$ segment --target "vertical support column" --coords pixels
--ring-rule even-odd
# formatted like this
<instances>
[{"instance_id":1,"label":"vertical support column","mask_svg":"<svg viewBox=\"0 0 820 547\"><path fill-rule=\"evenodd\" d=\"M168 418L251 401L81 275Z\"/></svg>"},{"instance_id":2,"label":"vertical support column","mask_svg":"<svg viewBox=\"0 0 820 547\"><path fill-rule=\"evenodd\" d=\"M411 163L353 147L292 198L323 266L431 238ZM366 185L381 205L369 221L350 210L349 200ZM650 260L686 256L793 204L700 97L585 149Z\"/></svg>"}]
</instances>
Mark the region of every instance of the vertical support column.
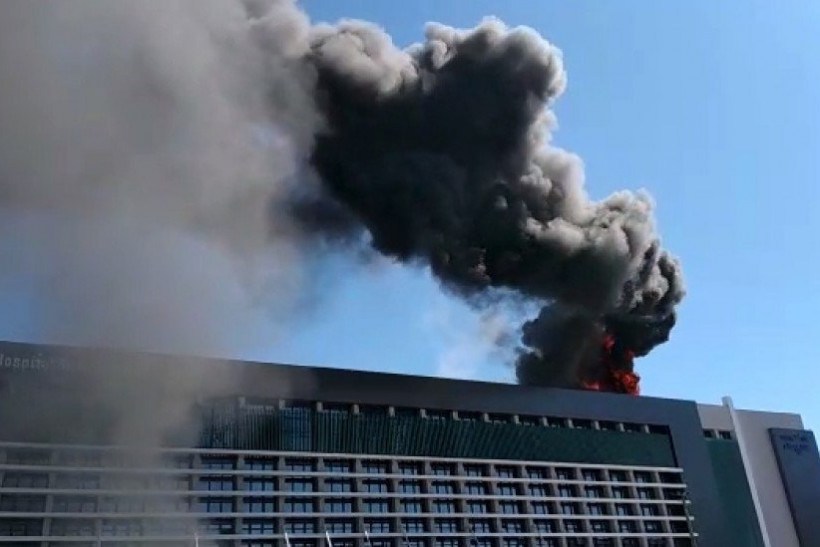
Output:
<instances>
[{"instance_id":1,"label":"vertical support column","mask_svg":"<svg viewBox=\"0 0 820 547\"><path fill-rule=\"evenodd\" d=\"M753 502L763 541L765 547L772 547L772 543L767 528L762 509L756 482L749 460L748 452L748 448L745 441L745 434L733 404L732 399L728 396L724 396L722 399L723 404L728 410L731 422L733 426L746 476L750 489Z\"/></svg>"}]
</instances>

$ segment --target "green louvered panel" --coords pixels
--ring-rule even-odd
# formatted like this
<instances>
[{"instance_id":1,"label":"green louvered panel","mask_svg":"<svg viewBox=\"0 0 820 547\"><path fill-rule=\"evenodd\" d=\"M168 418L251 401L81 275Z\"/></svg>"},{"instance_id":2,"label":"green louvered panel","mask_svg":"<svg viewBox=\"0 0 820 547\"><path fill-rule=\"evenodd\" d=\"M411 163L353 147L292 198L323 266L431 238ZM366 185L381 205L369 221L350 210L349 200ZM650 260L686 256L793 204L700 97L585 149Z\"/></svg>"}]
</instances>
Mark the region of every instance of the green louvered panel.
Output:
<instances>
[{"instance_id":1,"label":"green louvered panel","mask_svg":"<svg viewBox=\"0 0 820 547\"><path fill-rule=\"evenodd\" d=\"M675 458L667 435L579 429L569 429L494 423L428 419L417 417L391 417L380 415L359 415L312 411L308 409L287 409L271 411L252 411L220 408L207 415L201 444L206 447L339 453L502 459L643 465L675 466Z\"/></svg>"},{"instance_id":2,"label":"green louvered panel","mask_svg":"<svg viewBox=\"0 0 820 547\"><path fill-rule=\"evenodd\" d=\"M737 547L764 547L749 486L746 477L738 445L735 441L722 439L706 439L712 463L715 478L727 522Z\"/></svg>"}]
</instances>

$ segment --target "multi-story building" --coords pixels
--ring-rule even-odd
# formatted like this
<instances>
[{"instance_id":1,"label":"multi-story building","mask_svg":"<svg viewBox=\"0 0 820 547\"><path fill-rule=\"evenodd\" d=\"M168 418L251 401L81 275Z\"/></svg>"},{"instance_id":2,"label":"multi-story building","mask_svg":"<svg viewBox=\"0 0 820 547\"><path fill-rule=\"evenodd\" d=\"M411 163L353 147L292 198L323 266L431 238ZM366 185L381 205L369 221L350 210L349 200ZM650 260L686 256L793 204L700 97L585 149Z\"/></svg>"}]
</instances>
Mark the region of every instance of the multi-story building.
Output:
<instances>
[{"instance_id":1,"label":"multi-story building","mask_svg":"<svg viewBox=\"0 0 820 547\"><path fill-rule=\"evenodd\" d=\"M221 545L303 547L388 547L765 546L817 546L820 463L814 438L796 415L735 410L728 399L722 407L685 401L352 371L141 355L0 343L0 545Z\"/></svg>"}]
</instances>

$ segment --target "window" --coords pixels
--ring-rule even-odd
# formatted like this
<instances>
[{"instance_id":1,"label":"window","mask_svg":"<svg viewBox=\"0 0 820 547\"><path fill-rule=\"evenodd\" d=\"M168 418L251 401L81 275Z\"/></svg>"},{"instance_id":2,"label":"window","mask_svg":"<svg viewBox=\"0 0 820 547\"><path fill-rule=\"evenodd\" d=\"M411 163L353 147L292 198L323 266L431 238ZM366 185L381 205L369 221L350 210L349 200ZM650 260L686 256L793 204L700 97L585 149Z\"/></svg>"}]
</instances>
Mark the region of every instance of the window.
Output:
<instances>
[{"instance_id":1,"label":"window","mask_svg":"<svg viewBox=\"0 0 820 547\"><path fill-rule=\"evenodd\" d=\"M531 416L519 415L519 424L527 426L536 426L541 425L541 418L536 416Z\"/></svg>"},{"instance_id":2,"label":"window","mask_svg":"<svg viewBox=\"0 0 820 547\"><path fill-rule=\"evenodd\" d=\"M485 475L483 467L479 465L464 465L464 471L466 476L473 477L479 477Z\"/></svg>"},{"instance_id":3,"label":"window","mask_svg":"<svg viewBox=\"0 0 820 547\"><path fill-rule=\"evenodd\" d=\"M107 520L102 520L101 527L101 534L104 536L138 536L143 535L144 531L139 520L123 519L115 519ZM74 527L70 521L66 521L66 528L74 528L71 530L63 530L70 533L56 533L54 527L55 523L52 523L52 534L57 535L96 535L93 529L93 521L86 522L89 528L87 533L82 533Z\"/></svg>"},{"instance_id":4,"label":"window","mask_svg":"<svg viewBox=\"0 0 820 547\"><path fill-rule=\"evenodd\" d=\"M520 533L524 531L524 523L519 520L503 520L501 523L501 527L504 532L511 533Z\"/></svg>"},{"instance_id":5,"label":"window","mask_svg":"<svg viewBox=\"0 0 820 547\"><path fill-rule=\"evenodd\" d=\"M390 520L379 520L369 519L365 521L365 529L372 533L390 533Z\"/></svg>"},{"instance_id":6,"label":"window","mask_svg":"<svg viewBox=\"0 0 820 547\"><path fill-rule=\"evenodd\" d=\"M354 521L351 519L325 520L325 527L327 532L332 533L353 533L354 529Z\"/></svg>"},{"instance_id":7,"label":"window","mask_svg":"<svg viewBox=\"0 0 820 547\"><path fill-rule=\"evenodd\" d=\"M627 505L620 503L615 503L615 514L621 517L627 517L632 515L632 505Z\"/></svg>"},{"instance_id":8,"label":"window","mask_svg":"<svg viewBox=\"0 0 820 547\"><path fill-rule=\"evenodd\" d=\"M244 512L255 513L259 513L274 512L274 503L272 499L268 498L245 498L243 502L243 508Z\"/></svg>"},{"instance_id":9,"label":"window","mask_svg":"<svg viewBox=\"0 0 820 547\"><path fill-rule=\"evenodd\" d=\"M610 530L608 521L602 520L592 520L590 524L592 531L598 533L608 533Z\"/></svg>"},{"instance_id":10,"label":"window","mask_svg":"<svg viewBox=\"0 0 820 547\"><path fill-rule=\"evenodd\" d=\"M593 515L607 515L607 505L600 503L590 503L587 505L588 509L588 514Z\"/></svg>"},{"instance_id":11,"label":"window","mask_svg":"<svg viewBox=\"0 0 820 547\"><path fill-rule=\"evenodd\" d=\"M299 479L289 478L285 480L285 490L291 492L314 492L314 484L313 480L309 479Z\"/></svg>"},{"instance_id":12,"label":"window","mask_svg":"<svg viewBox=\"0 0 820 547\"><path fill-rule=\"evenodd\" d=\"M491 521L483 520L475 520L470 522L470 531L475 534L487 534L492 532L492 525Z\"/></svg>"},{"instance_id":13,"label":"window","mask_svg":"<svg viewBox=\"0 0 820 547\"><path fill-rule=\"evenodd\" d=\"M431 504L432 511L436 513L455 513L455 505L453 501L447 500L433 500Z\"/></svg>"},{"instance_id":14,"label":"window","mask_svg":"<svg viewBox=\"0 0 820 547\"><path fill-rule=\"evenodd\" d=\"M643 484L653 482L652 479L651 474L647 472L635 471L633 472L635 482Z\"/></svg>"},{"instance_id":15,"label":"window","mask_svg":"<svg viewBox=\"0 0 820 547\"><path fill-rule=\"evenodd\" d=\"M600 476L600 472L597 470L585 469L587 470L582 470L582 476L584 480L588 482L592 482L601 480Z\"/></svg>"},{"instance_id":16,"label":"window","mask_svg":"<svg viewBox=\"0 0 820 547\"><path fill-rule=\"evenodd\" d=\"M652 505L641 505L640 507L641 515L646 516L657 516L659 512L658 506Z\"/></svg>"},{"instance_id":17,"label":"window","mask_svg":"<svg viewBox=\"0 0 820 547\"><path fill-rule=\"evenodd\" d=\"M19 512L35 512L44 511L45 507L45 496L19 495L9 495L7 494L0 497L0 511ZM94 498L90 498L90 501L94 502ZM92 507L91 511L95 510ZM56 508L54 511L58 511Z\"/></svg>"},{"instance_id":18,"label":"window","mask_svg":"<svg viewBox=\"0 0 820 547\"><path fill-rule=\"evenodd\" d=\"M433 475L446 476L453 475L453 466L450 464L439 463L431 464L431 471Z\"/></svg>"},{"instance_id":19,"label":"window","mask_svg":"<svg viewBox=\"0 0 820 547\"><path fill-rule=\"evenodd\" d=\"M547 520L536 520L534 523L536 531L540 533L552 533L557 532L558 528L557 521Z\"/></svg>"},{"instance_id":20,"label":"window","mask_svg":"<svg viewBox=\"0 0 820 547\"><path fill-rule=\"evenodd\" d=\"M199 490L210 491L230 491L234 490L234 482L232 477L203 477L199 479Z\"/></svg>"},{"instance_id":21,"label":"window","mask_svg":"<svg viewBox=\"0 0 820 547\"><path fill-rule=\"evenodd\" d=\"M525 539L521 538L502 538L502 547L526 547L527 543Z\"/></svg>"},{"instance_id":22,"label":"window","mask_svg":"<svg viewBox=\"0 0 820 547\"><path fill-rule=\"evenodd\" d=\"M637 495L639 499L643 499L647 500L651 499L655 499L655 493L653 489L649 488L637 488Z\"/></svg>"},{"instance_id":23,"label":"window","mask_svg":"<svg viewBox=\"0 0 820 547\"><path fill-rule=\"evenodd\" d=\"M296 459L287 458L285 461L285 470L290 471L307 472L311 472L315 470L315 466L313 461L304 459Z\"/></svg>"},{"instance_id":24,"label":"window","mask_svg":"<svg viewBox=\"0 0 820 547\"><path fill-rule=\"evenodd\" d=\"M507 466L496 466L496 476L500 478L514 478L516 474L515 473L515 468Z\"/></svg>"},{"instance_id":25,"label":"window","mask_svg":"<svg viewBox=\"0 0 820 547\"><path fill-rule=\"evenodd\" d=\"M293 513L310 513L314 511L314 503L312 499L296 498L286 498L284 502L284 512Z\"/></svg>"},{"instance_id":26,"label":"window","mask_svg":"<svg viewBox=\"0 0 820 547\"><path fill-rule=\"evenodd\" d=\"M466 504L467 508L467 512L479 514L488 513L488 503L481 501L468 501Z\"/></svg>"},{"instance_id":27,"label":"window","mask_svg":"<svg viewBox=\"0 0 820 547\"><path fill-rule=\"evenodd\" d=\"M211 535L230 535L234 533L234 521L230 519L213 519L201 525L201 530L204 534Z\"/></svg>"},{"instance_id":28,"label":"window","mask_svg":"<svg viewBox=\"0 0 820 547\"><path fill-rule=\"evenodd\" d=\"M449 519L447 520L439 520L435 521L434 525L434 529L436 532L449 533L454 533L458 532L458 520Z\"/></svg>"},{"instance_id":29,"label":"window","mask_svg":"<svg viewBox=\"0 0 820 547\"><path fill-rule=\"evenodd\" d=\"M243 533L256 535L267 534L271 534L275 533L275 523L273 519L245 519L243 522Z\"/></svg>"},{"instance_id":30,"label":"window","mask_svg":"<svg viewBox=\"0 0 820 547\"><path fill-rule=\"evenodd\" d=\"M547 469L543 468L539 468L527 467L527 474L528 478L533 479L546 479L548 476Z\"/></svg>"},{"instance_id":31,"label":"window","mask_svg":"<svg viewBox=\"0 0 820 547\"><path fill-rule=\"evenodd\" d=\"M465 491L467 494L478 495L483 495L487 493L487 488L485 484L481 483L467 483L465 486Z\"/></svg>"},{"instance_id":32,"label":"window","mask_svg":"<svg viewBox=\"0 0 820 547\"><path fill-rule=\"evenodd\" d=\"M431 485L431 492L438 494L453 494L455 490L453 483L441 482L433 482Z\"/></svg>"},{"instance_id":33,"label":"window","mask_svg":"<svg viewBox=\"0 0 820 547\"><path fill-rule=\"evenodd\" d=\"M575 503L561 503L560 505L561 513L565 515L574 515L580 513Z\"/></svg>"},{"instance_id":34,"label":"window","mask_svg":"<svg viewBox=\"0 0 820 547\"><path fill-rule=\"evenodd\" d=\"M564 497L575 497L575 492L573 486L569 485L562 484L557 487L559 496Z\"/></svg>"},{"instance_id":35,"label":"window","mask_svg":"<svg viewBox=\"0 0 820 547\"><path fill-rule=\"evenodd\" d=\"M627 476L624 471L610 470L609 475L610 481L617 482L627 482Z\"/></svg>"},{"instance_id":36,"label":"window","mask_svg":"<svg viewBox=\"0 0 820 547\"><path fill-rule=\"evenodd\" d=\"M42 520L38 519L13 519L5 520L0 520L0 536L40 536L42 529ZM54 519L52 527L59 521Z\"/></svg>"},{"instance_id":37,"label":"window","mask_svg":"<svg viewBox=\"0 0 820 547\"><path fill-rule=\"evenodd\" d=\"M380 480L364 480L363 483L364 492L373 493L384 493L388 491L388 486L386 481Z\"/></svg>"},{"instance_id":38,"label":"window","mask_svg":"<svg viewBox=\"0 0 820 547\"><path fill-rule=\"evenodd\" d=\"M545 497L549 496L548 495L548 487L544 485L535 485L533 486L529 486L529 496Z\"/></svg>"},{"instance_id":39,"label":"window","mask_svg":"<svg viewBox=\"0 0 820 547\"><path fill-rule=\"evenodd\" d=\"M401 481L399 484L400 491L403 493L421 493L421 483L418 481Z\"/></svg>"},{"instance_id":40,"label":"window","mask_svg":"<svg viewBox=\"0 0 820 547\"><path fill-rule=\"evenodd\" d=\"M245 460L245 465L246 469L250 470L259 471L271 471L275 469L275 460L271 459L255 458L249 458Z\"/></svg>"},{"instance_id":41,"label":"window","mask_svg":"<svg viewBox=\"0 0 820 547\"><path fill-rule=\"evenodd\" d=\"M549 514L549 504L544 502L534 502L531 504L534 514Z\"/></svg>"},{"instance_id":42,"label":"window","mask_svg":"<svg viewBox=\"0 0 820 547\"><path fill-rule=\"evenodd\" d=\"M351 462L346 460L324 460L324 467L325 471L335 474L338 473L349 473L351 470Z\"/></svg>"},{"instance_id":43,"label":"window","mask_svg":"<svg viewBox=\"0 0 820 547\"><path fill-rule=\"evenodd\" d=\"M625 499L629 498L627 489L624 487L612 487L612 494L613 498L620 499Z\"/></svg>"},{"instance_id":44,"label":"window","mask_svg":"<svg viewBox=\"0 0 820 547\"><path fill-rule=\"evenodd\" d=\"M513 484L499 484L497 488L498 488L498 494L504 496L516 496L516 486Z\"/></svg>"},{"instance_id":45,"label":"window","mask_svg":"<svg viewBox=\"0 0 820 547\"><path fill-rule=\"evenodd\" d=\"M2 486L8 488L45 488L48 484L48 474L30 473L6 472L3 478Z\"/></svg>"},{"instance_id":46,"label":"window","mask_svg":"<svg viewBox=\"0 0 820 547\"><path fill-rule=\"evenodd\" d=\"M570 533L579 533L583 530L581 522L574 520L564 520L564 526L565 530Z\"/></svg>"},{"instance_id":47,"label":"window","mask_svg":"<svg viewBox=\"0 0 820 547\"><path fill-rule=\"evenodd\" d=\"M618 526L619 532L623 534L626 533L635 533L637 529L635 521L618 521Z\"/></svg>"},{"instance_id":48,"label":"window","mask_svg":"<svg viewBox=\"0 0 820 547\"><path fill-rule=\"evenodd\" d=\"M403 528L406 533L422 533L425 531L424 520L409 519L404 521Z\"/></svg>"},{"instance_id":49,"label":"window","mask_svg":"<svg viewBox=\"0 0 820 547\"><path fill-rule=\"evenodd\" d=\"M559 547L560 544L558 539L554 538L537 538L535 541L535 547Z\"/></svg>"},{"instance_id":50,"label":"window","mask_svg":"<svg viewBox=\"0 0 820 547\"><path fill-rule=\"evenodd\" d=\"M353 492L353 484L351 480L347 479L325 479L325 487L326 491L331 492Z\"/></svg>"},{"instance_id":51,"label":"window","mask_svg":"<svg viewBox=\"0 0 820 547\"><path fill-rule=\"evenodd\" d=\"M385 513L389 512L389 505L387 500L365 500L363 503L363 511L371 513Z\"/></svg>"},{"instance_id":52,"label":"window","mask_svg":"<svg viewBox=\"0 0 820 547\"><path fill-rule=\"evenodd\" d=\"M234 459L229 457L213 457L203 456L201 459L201 469L218 470L233 470L235 467Z\"/></svg>"},{"instance_id":53,"label":"window","mask_svg":"<svg viewBox=\"0 0 820 547\"><path fill-rule=\"evenodd\" d=\"M422 504L418 501L402 500L400 504L401 511L405 513L422 513Z\"/></svg>"},{"instance_id":54,"label":"window","mask_svg":"<svg viewBox=\"0 0 820 547\"><path fill-rule=\"evenodd\" d=\"M316 529L314 521L310 520L290 520L285 522L285 532L293 534L304 534L315 533Z\"/></svg>"},{"instance_id":55,"label":"window","mask_svg":"<svg viewBox=\"0 0 820 547\"><path fill-rule=\"evenodd\" d=\"M499 503L499 509L501 513L506 514L513 514L518 513L518 507L516 502L510 501L503 501Z\"/></svg>"},{"instance_id":56,"label":"window","mask_svg":"<svg viewBox=\"0 0 820 547\"><path fill-rule=\"evenodd\" d=\"M25 449L7 449L6 456L6 463L9 464L36 465L48 465L51 461L51 454L47 451L43 450Z\"/></svg>"},{"instance_id":57,"label":"window","mask_svg":"<svg viewBox=\"0 0 820 547\"><path fill-rule=\"evenodd\" d=\"M325 501L325 511L332 513L353 513L353 499L330 499Z\"/></svg>"},{"instance_id":58,"label":"window","mask_svg":"<svg viewBox=\"0 0 820 547\"><path fill-rule=\"evenodd\" d=\"M661 522L657 521L644 521L644 528L647 533L659 533L663 532L663 527Z\"/></svg>"},{"instance_id":59,"label":"window","mask_svg":"<svg viewBox=\"0 0 820 547\"><path fill-rule=\"evenodd\" d=\"M228 513L233 512L233 500L230 498L202 498L197 505L197 512L222 513Z\"/></svg>"},{"instance_id":60,"label":"window","mask_svg":"<svg viewBox=\"0 0 820 547\"><path fill-rule=\"evenodd\" d=\"M605 497L603 488L599 486L588 486L584 487L584 497L593 498L601 498Z\"/></svg>"},{"instance_id":61,"label":"window","mask_svg":"<svg viewBox=\"0 0 820 547\"><path fill-rule=\"evenodd\" d=\"M437 538L435 541L435 547L459 547L458 539L454 538Z\"/></svg>"},{"instance_id":62,"label":"window","mask_svg":"<svg viewBox=\"0 0 820 547\"><path fill-rule=\"evenodd\" d=\"M422 475L420 464L415 462L401 462L398 468L400 474L405 475Z\"/></svg>"},{"instance_id":63,"label":"window","mask_svg":"<svg viewBox=\"0 0 820 547\"><path fill-rule=\"evenodd\" d=\"M276 483L274 479L270 478L249 478L244 480L244 486L245 490L250 491L274 491Z\"/></svg>"},{"instance_id":64,"label":"window","mask_svg":"<svg viewBox=\"0 0 820 547\"><path fill-rule=\"evenodd\" d=\"M387 462L375 461L366 461L362 463L362 469L364 473L373 474L387 474L388 470L388 466Z\"/></svg>"}]
</instances>

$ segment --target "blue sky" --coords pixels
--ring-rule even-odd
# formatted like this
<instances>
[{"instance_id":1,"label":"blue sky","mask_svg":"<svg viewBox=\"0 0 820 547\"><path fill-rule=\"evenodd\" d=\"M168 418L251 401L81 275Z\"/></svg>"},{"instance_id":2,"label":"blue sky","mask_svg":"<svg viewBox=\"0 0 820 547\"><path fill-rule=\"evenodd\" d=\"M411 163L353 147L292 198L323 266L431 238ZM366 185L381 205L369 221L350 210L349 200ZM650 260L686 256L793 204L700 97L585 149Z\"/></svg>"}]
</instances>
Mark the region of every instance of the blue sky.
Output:
<instances>
[{"instance_id":1,"label":"blue sky","mask_svg":"<svg viewBox=\"0 0 820 547\"><path fill-rule=\"evenodd\" d=\"M302 4L314 21L333 21L345 17L368 19L382 25L402 47L422 38L423 24L429 20L470 28L487 15L496 15L511 25L531 26L564 51L569 87L556 106L560 126L555 143L579 154L585 161L589 193L597 200L620 188L647 188L657 201L657 216L665 245L682 260L689 290L671 340L637 363L645 394L718 403L722 395L731 395L740 407L801 412L809 428L820 423L818 321L820 294L814 238L820 233L818 178L820 174L820 35L820 5L810 2L553 2L503 2L498 0L389 2L382 0L305 0ZM342 276L336 291L327 293L319 314L309 317L292 337L263 352L272 359L346 367L431 374L444 371L491 380L510 380L513 372L493 355L469 343L478 323L465 307L441 294L425 272L386 266L379 271Z\"/></svg>"}]
</instances>

